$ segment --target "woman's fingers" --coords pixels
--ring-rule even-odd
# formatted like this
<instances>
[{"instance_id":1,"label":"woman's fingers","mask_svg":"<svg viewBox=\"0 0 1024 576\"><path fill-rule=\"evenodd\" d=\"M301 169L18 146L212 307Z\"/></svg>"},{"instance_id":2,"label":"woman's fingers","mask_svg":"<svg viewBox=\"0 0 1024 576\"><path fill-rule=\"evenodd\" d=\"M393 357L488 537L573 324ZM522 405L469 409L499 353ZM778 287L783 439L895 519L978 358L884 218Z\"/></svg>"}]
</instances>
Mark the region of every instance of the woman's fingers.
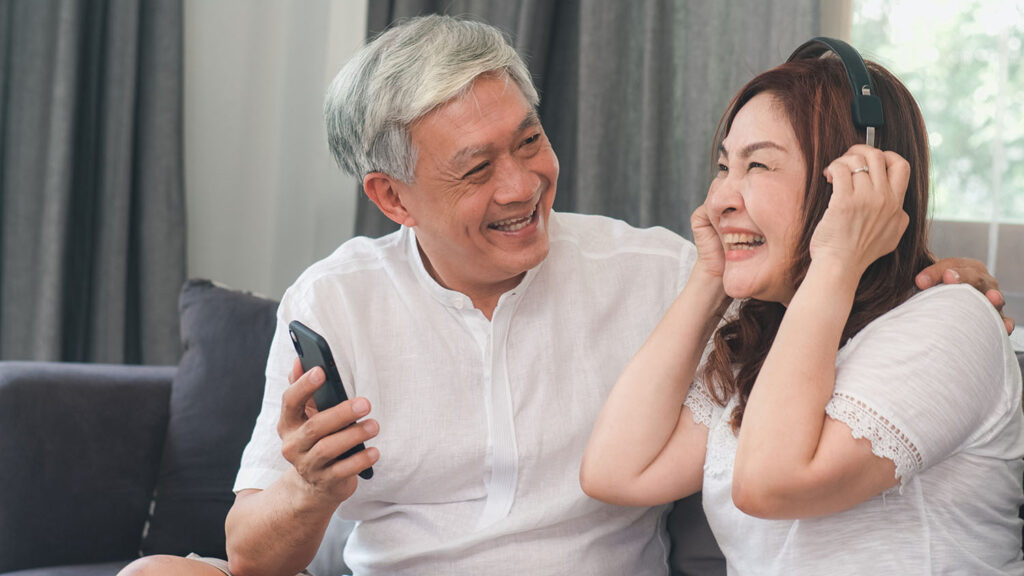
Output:
<instances>
[{"instance_id":1,"label":"woman's fingers","mask_svg":"<svg viewBox=\"0 0 1024 576\"><path fill-rule=\"evenodd\" d=\"M902 207L909 176L909 165L895 153L884 152L864 145L855 145L826 168L825 175L832 185L832 193L827 210L812 240L812 258L819 254L839 258L851 265L865 267L880 256L892 251L897 245L909 221Z\"/></svg>"}]
</instances>

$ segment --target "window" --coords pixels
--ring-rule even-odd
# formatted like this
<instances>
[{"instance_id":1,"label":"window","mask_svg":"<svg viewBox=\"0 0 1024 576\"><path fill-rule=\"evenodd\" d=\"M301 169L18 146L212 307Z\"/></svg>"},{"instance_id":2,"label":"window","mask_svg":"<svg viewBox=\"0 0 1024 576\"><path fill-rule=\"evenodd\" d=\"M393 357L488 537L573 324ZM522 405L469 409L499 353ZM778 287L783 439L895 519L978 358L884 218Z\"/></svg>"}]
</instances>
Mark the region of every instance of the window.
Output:
<instances>
[{"instance_id":1,"label":"window","mask_svg":"<svg viewBox=\"0 0 1024 576\"><path fill-rule=\"evenodd\" d=\"M932 248L938 256L969 256L982 260L997 276L1017 324L1024 324L1024 97L1024 57L1024 4L1015 0L855 0L853 8L851 40L866 58L879 62L899 76L918 100L928 128L931 151Z\"/></svg>"}]
</instances>

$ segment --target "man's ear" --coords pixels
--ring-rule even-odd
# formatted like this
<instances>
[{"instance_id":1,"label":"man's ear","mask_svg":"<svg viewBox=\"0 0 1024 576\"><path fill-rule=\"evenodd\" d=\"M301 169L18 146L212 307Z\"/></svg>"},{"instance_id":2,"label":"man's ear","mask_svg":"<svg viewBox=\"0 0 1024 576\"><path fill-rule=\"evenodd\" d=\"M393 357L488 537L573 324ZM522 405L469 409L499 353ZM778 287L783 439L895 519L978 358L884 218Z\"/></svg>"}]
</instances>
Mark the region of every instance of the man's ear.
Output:
<instances>
[{"instance_id":1,"label":"man's ear","mask_svg":"<svg viewBox=\"0 0 1024 576\"><path fill-rule=\"evenodd\" d=\"M410 215L403 203L399 188L406 188L403 184L387 174L380 172L370 172L363 177L363 189L367 196L378 208L381 212L394 222L411 228L416 225L414 218Z\"/></svg>"}]
</instances>

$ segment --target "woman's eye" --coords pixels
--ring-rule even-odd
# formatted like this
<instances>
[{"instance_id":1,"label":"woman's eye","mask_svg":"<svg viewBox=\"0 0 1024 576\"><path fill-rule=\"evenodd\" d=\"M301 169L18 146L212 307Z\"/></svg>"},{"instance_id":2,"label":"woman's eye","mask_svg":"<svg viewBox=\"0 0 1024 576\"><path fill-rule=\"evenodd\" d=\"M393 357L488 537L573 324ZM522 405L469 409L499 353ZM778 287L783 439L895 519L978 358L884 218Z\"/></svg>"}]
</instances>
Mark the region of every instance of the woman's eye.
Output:
<instances>
[{"instance_id":1,"label":"woman's eye","mask_svg":"<svg viewBox=\"0 0 1024 576\"><path fill-rule=\"evenodd\" d=\"M722 175L723 176L728 173L728 167L722 163L717 164L717 171L718 175Z\"/></svg>"},{"instance_id":2,"label":"woman's eye","mask_svg":"<svg viewBox=\"0 0 1024 576\"><path fill-rule=\"evenodd\" d=\"M767 169L767 167L765 164L758 162L751 162L748 167L748 171L757 168Z\"/></svg>"}]
</instances>

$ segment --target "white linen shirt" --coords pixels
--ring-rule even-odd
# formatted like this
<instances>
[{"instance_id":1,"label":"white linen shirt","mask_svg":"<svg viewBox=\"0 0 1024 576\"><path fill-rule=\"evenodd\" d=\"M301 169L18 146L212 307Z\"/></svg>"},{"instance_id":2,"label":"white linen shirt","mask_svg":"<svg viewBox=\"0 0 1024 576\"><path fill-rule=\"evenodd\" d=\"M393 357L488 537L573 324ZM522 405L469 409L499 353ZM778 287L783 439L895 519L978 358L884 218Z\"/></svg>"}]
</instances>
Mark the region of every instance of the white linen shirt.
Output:
<instances>
[{"instance_id":1,"label":"white linen shirt","mask_svg":"<svg viewBox=\"0 0 1024 576\"><path fill-rule=\"evenodd\" d=\"M846 510L832 515L799 520L767 520L745 515L731 499L732 474L738 440L729 426L736 398L723 407L715 405L699 382L694 384L686 401L696 420L709 427L703 486L703 504L710 526L725 556L730 576L760 575L811 576L1015 575L1024 574L1018 508L1024 501L1024 427L1020 368L997 312L980 293L964 284L926 289L869 324L838 351L834 395L825 409L829 416L848 425L856 438L868 438L875 454L895 462L899 486Z\"/></svg>"},{"instance_id":2,"label":"white linen shirt","mask_svg":"<svg viewBox=\"0 0 1024 576\"><path fill-rule=\"evenodd\" d=\"M286 377L295 358L286 327L295 318L324 335L332 349L348 394L368 397L381 433L366 444L381 450L372 480L360 480L356 493L338 508L337 515L357 522L345 548L345 561L357 576L380 574L511 574L666 575L668 545L662 524L667 508L614 507L588 498L579 487L578 473L584 448L597 415L617 377L677 295L696 258L695 246L663 228L640 230L604 217L552 213L549 230L550 252L541 265L529 271L519 285L501 297L489 322L464 294L444 289L427 274L417 249L414 230L406 228L377 240L356 237L304 272L283 297L269 358L263 408L243 457L234 489L265 489L287 469L276 428Z\"/></svg>"}]
</instances>

